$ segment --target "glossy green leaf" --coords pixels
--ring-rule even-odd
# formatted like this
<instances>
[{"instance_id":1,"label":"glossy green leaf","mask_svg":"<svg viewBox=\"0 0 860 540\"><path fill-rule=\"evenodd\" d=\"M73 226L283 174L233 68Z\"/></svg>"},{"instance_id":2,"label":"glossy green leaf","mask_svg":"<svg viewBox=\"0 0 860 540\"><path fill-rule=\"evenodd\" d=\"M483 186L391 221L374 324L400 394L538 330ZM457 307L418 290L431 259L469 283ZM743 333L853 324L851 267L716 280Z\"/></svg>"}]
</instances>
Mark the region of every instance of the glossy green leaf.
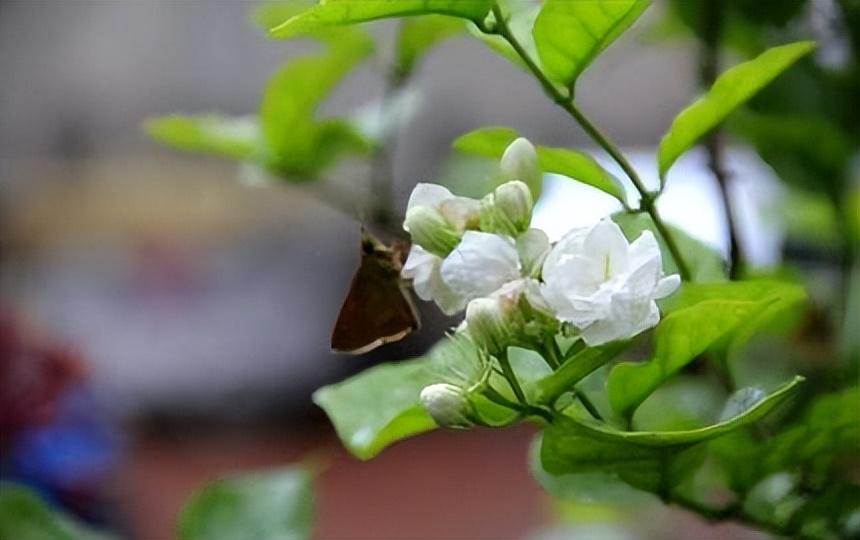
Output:
<instances>
[{"instance_id":1,"label":"glossy green leaf","mask_svg":"<svg viewBox=\"0 0 860 540\"><path fill-rule=\"evenodd\" d=\"M192 116L172 115L147 120L144 125L144 129L150 137L163 144L185 151L222 156L238 160L249 160L259 156L262 151L262 137L257 120L253 117L227 117L215 115Z\"/></svg>"},{"instance_id":2,"label":"glossy green leaf","mask_svg":"<svg viewBox=\"0 0 860 540\"><path fill-rule=\"evenodd\" d=\"M118 540L115 536L100 532L85 525L75 518L49 506L34 492L23 486L7 482L0 482L0 539L17 540Z\"/></svg>"},{"instance_id":3,"label":"glossy green leaf","mask_svg":"<svg viewBox=\"0 0 860 540\"><path fill-rule=\"evenodd\" d=\"M648 492L655 493L679 483L699 461L701 453L698 448L680 447L662 447L636 444L612 437L596 437L571 419L561 419L544 430L540 452L542 469L553 476L593 474L597 473L619 479L629 485Z\"/></svg>"},{"instance_id":4,"label":"glossy green leaf","mask_svg":"<svg viewBox=\"0 0 860 540\"><path fill-rule=\"evenodd\" d=\"M602 167L589 155L579 151L536 145L540 168L545 172L563 175L605 192L620 200L624 199L624 190L619 181ZM519 135L514 129L503 127L486 127L464 134L453 142L453 147L459 151L494 158L500 158L509 144L515 140Z\"/></svg>"},{"instance_id":5,"label":"glossy green leaf","mask_svg":"<svg viewBox=\"0 0 860 540\"><path fill-rule=\"evenodd\" d=\"M801 318L807 295L802 286L793 282L764 279L757 279L728 283L712 283L688 284L682 287L678 293L666 299L662 305L664 311L669 312L693 306L703 301L719 300L754 301L768 305L755 316L746 321L743 326L731 334L731 339L723 343L720 351L723 355L729 350L741 345L757 333L766 330L778 331L793 328Z\"/></svg>"},{"instance_id":6,"label":"glossy green leaf","mask_svg":"<svg viewBox=\"0 0 860 540\"><path fill-rule=\"evenodd\" d=\"M541 5L530 0L509 0L498 3L505 18L509 30L531 60L540 67L540 61L533 35L533 28L537 17L541 9ZM467 23L468 31L496 52L524 70L528 71L527 65L510 43L503 37L494 33L485 33L474 23ZM494 17L491 13L488 24L492 25Z\"/></svg>"},{"instance_id":7,"label":"glossy green leaf","mask_svg":"<svg viewBox=\"0 0 860 540\"><path fill-rule=\"evenodd\" d=\"M658 153L659 172L661 179L665 179L666 173L680 156L695 145L698 141L721 122L732 112L747 101L770 82L799 59L813 50L814 42L799 42L769 49L756 58L733 67L723 73L707 93L685 109L675 118L669 130L661 141Z\"/></svg>"},{"instance_id":8,"label":"glossy green leaf","mask_svg":"<svg viewBox=\"0 0 860 540\"><path fill-rule=\"evenodd\" d=\"M595 437L611 441L624 442L643 446L660 447L682 446L695 444L727 434L762 418L790 396L805 379L797 375L792 381L784 384L768 395L750 404L747 408L738 410L736 415L711 425L696 429L676 431L619 431L604 424L592 421L577 420L579 427Z\"/></svg>"},{"instance_id":9,"label":"glossy green leaf","mask_svg":"<svg viewBox=\"0 0 860 540\"><path fill-rule=\"evenodd\" d=\"M731 433L760 419L789 397L803 379L797 377L748 409L729 419L706 427L691 430L654 432L638 431L621 431L599 422L565 417L559 419L544 431L541 458L543 468L552 475L576 474L594 472L616 475L632 486L652 492L662 491L678 483L702 458L704 449L700 443Z\"/></svg>"},{"instance_id":10,"label":"glossy green leaf","mask_svg":"<svg viewBox=\"0 0 860 540\"><path fill-rule=\"evenodd\" d=\"M310 472L301 468L288 468L226 478L210 484L193 495L179 516L178 531L178 540L302 540L310 537L313 521L313 497Z\"/></svg>"},{"instance_id":11,"label":"glossy green leaf","mask_svg":"<svg viewBox=\"0 0 860 540\"><path fill-rule=\"evenodd\" d=\"M435 422L425 411L419 401L420 391L426 386L440 381L429 358L421 358L402 362L376 366L342 382L324 387L316 391L313 396L314 402L326 411L344 445L359 459L366 460L375 456L387 446L399 440L437 428Z\"/></svg>"},{"instance_id":12,"label":"glossy green leaf","mask_svg":"<svg viewBox=\"0 0 860 540\"><path fill-rule=\"evenodd\" d=\"M398 77L404 78L409 76L423 57L436 45L446 39L457 35L466 29L463 21L439 15L428 15L402 21L398 34L396 57L394 63L394 70Z\"/></svg>"},{"instance_id":13,"label":"glossy green leaf","mask_svg":"<svg viewBox=\"0 0 860 540\"><path fill-rule=\"evenodd\" d=\"M277 38L290 38L321 26L341 25L367 22L385 18L434 14L453 16L476 21L482 20L488 14L493 0L326 0L303 12L288 19L281 24L271 29L270 34Z\"/></svg>"},{"instance_id":14,"label":"glossy green leaf","mask_svg":"<svg viewBox=\"0 0 860 540\"><path fill-rule=\"evenodd\" d=\"M615 475L600 471L583 472L553 475L545 470L541 459L542 435L537 435L530 448L529 457L529 466L532 476L542 488L555 498L582 504L602 504L614 506L638 506L650 503L659 503L659 500L645 492L637 490L621 480Z\"/></svg>"},{"instance_id":15,"label":"glossy green leaf","mask_svg":"<svg viewBox=\"0 0 860 540\"><path fill-rule=\"evenodd\" d=\"M539 55L545 72L551 79L568 87L572 86L580 75L597 57L605 49L637 20L640 15L651 3L647 0L624 0L602 1L578 0L546 0L534 26L534 37Z\"/></svg>"},{"instance_id":16,"label":"glossy green leaf","mask_svg":"<svg viewBox=\"0 0 860 540\"><path fill-rule=\"evenodd\" d=\"M798 293L802 296L802 290L794 285L775 282L751 282L745 283L732 282L712 285L685 284L681 289L689 289L685 298L697 298L698 301L672 311L664 317L654 333L654 350L652 358L648 362L619 364L613 368L608 381L607 390L613 409L622 416L629 416L641 402L666 380L704 352L725 343L736 343L739 336L747 337L759 318L774 309L781 310L794 306ZM676 304L683 305L688 300L679 300Z\"/></svg>"},{"instance_id":17,"label":"glossy green leaf","mask_svg":"<svg viewBox=\"0 0 860 540\"><path fill-rule=\"evenodd\" d=\"M692 282L708 282L723 281L727 279L727 269L726 264L719 252L701 241L692 237L682 230L669 224L667 227L675 240L690 270ZM621 228L627 238L631 241L635 240L644 230L650 230L655 236L661 249L664 271L668 274L677 273L678 269L673 257L666 245L664 240L649 215L642 213L633 214L625 213L616 213L611 217Z\"/></svg>"}]
</instances>

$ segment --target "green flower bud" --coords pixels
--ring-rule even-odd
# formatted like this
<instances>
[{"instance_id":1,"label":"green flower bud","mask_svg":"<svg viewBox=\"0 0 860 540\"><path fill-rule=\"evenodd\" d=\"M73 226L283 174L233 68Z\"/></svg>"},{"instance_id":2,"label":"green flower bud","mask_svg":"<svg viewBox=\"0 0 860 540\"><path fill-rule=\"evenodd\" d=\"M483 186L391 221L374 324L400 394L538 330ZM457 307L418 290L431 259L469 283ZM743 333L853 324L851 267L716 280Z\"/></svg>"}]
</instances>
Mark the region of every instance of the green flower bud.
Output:
<instances>
[{"instance_id":1,"label":"green flower bud","mask_svg":"<svg viewBox=\"0 0 860 540\"><path fill-rule=\"evenodd\" d=\"M420 393L421 404L439 426L448 427L466 428L474 425L470 419L473 407L465 391L461 388L451 384L441 383L428 386L422 389Z\"/></svg>"},{"instance_id":2,"label":"green flower bud","mask_svg":"<svg viewBox=\"0 0 860 540\"><path fill-rule=\"evenodd\" d=\"M531 221L533 206L533 198L529 187L523 181L510 181L500 186L494 191L495 205L500 212L504 213L513 225L517 232L523 232L528 229Z\"/></svg>"},{"instance_id":3,"label":"green flower bud","mask_svg":"<svg viewBox=\"0 0 860 540\"><path fill-rule=\"evenodd\" d=\"M504 180L520 180L528 185L536 200L541 192L543 175L539 166L537 153L535 147L526 139L522 137L515 139L507 148L500 159L500 170Z\"/></svg>"},{"instance_id":4,"label":"green flower bud","mask_svg":"<svg viewBox=\"0 0 860 540\"><path fill-rule=\"evenodd\" d=\"M460 240L460 233L435 209L423 206L419 206L408 210L404 223L404 227L411 235L413 242L430 252L441 257L445 257L456 248Z\"/></svg>"},{"instance_id":5,"label":"green flower bud","mask_svg":"<svg viewBox=\"0 0 860 540\"><path fill-rule=\"evenodd\" d=\"M487 350L490 354L495 355L503 353L507 348L512 337L508 316L511 310L515 308L515 303L503 297L487 297L473 300L467 305L465 318L469 334L477 345Z\"/></svg>"},{"instance_id":6,"label":"green flower bud","mask_svg":"<svg viewBox=\"0 0 860 540\"><path fill-rule=\"evenodd\" d=\"M515 237L529 228L533 206L533 200L530 190L526 184L520 181L510 181L496 188L493 193L489 194L482 199L480 213L480 227L482 231L506 235Z\"/></svg>"}]
</instances>

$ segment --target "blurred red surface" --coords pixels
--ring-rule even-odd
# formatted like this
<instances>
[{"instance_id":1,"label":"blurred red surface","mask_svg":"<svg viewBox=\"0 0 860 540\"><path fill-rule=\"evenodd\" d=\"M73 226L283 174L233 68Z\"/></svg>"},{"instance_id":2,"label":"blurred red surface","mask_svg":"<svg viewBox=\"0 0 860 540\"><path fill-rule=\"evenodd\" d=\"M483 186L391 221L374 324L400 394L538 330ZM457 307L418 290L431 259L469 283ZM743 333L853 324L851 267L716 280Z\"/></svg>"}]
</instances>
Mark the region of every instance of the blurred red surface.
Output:
<instances>
[{"instance_id":1,"label":"blurred red surface","mask_svg":"<svg viewBox=\"0 0 860 540\"><path fill-rule=\"evenodd\" d=\"M308 457L326 464L317 482L317 524L314 537L324 539L506 539L523 538L549 520L546 497L530 477L525 463L533 429L524 426L503 431L437 432L397 444L373 460L364 463L348 455L329 428L303 427L277 435L235 432L221 432L190 437L140 436L116 477L115 494L135 537L142 540L172 540L176 516L188 496L203 484L225 474L293 463Z\"/></svg>"}]
</instances>

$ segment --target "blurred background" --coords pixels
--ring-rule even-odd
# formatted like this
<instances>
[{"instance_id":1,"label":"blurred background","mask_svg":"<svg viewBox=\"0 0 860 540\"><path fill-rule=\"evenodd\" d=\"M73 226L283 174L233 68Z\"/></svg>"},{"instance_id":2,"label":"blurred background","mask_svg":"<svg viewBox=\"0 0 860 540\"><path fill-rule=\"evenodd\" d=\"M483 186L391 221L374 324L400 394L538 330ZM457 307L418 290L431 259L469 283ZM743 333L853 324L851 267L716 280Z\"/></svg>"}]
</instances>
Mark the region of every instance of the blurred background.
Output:
<instances>
[{"instance_id":1,"label":"blurred background","mask_svg":"<svg viewBox=\"0 0 860 540\"><path fill-rule=\"evenodd\" d=\"M248 15L256 4L242 1L0 0L0 288L3 476L27 482L88 520L103 523L141 540L171 539L176 512L190 492L221 474L318 456L328 464L319 480L319 538L550 538L554 511L525 468L531 431L526 427L502 432L439 433L400 444L369 463L359 463L344 453L324 415L311 404L311 392L377 362L419 356L455 322L422 305L425 324L420 334L360 357L331 354L328 336L358 261L359 222L324 202L343 183L359 201L374 196L366 162L345 163L329 173L329 187L273 182L251 185L235 162L174 152L149 140L140 127L146 118L175 112L241 114L256 112L266 79L284 62L313 48L308 42L272 42ZM841 302L850 307L859 287L848 287L854 240L840 233L857 214L857 2L824 0L759 3L783 8L756 12L753 1L727 4L724 67L749 56L760 46L803 38L820 40L816 57L758 102L730 139L724 162L739 240L748 273L789 267L809 279L813 298L824 314L816 336L856 352L856 336L849 316L827 317L828 309ZM402 213L415 182L442 180L461 192L477 189L467 180L488 175L486 165L453 155L450 141L483 125L510 125L541 144L592 149L587 137L543 95L534 81L478 41L463 33L441 43L426 57L409 82L412 98L408 117L397 131L392 157L393 211ZM703 85L703 35L688 18L698 1L659 2L583 76L576 93L582 109L629 151L640 171L655 186L654 148L677 112L696 97ZM702 150L686 156L674 171L661 207L664 218L728 256L731 249L721 192ZM611 197L548 174L536 221L556 236L619 209ZM396 24L374 25L380 55L357 69L324 105L323 114L347 115L381 97ZM667 531L584 529L581 538L765 538L736 526L709 527L692 516L671 514L685 526ZM802 104L799 132L780 147L762 135L765 115L798 109ZM838 134L807 156L789 149L822 132Z\"/></svg>"}]
</instances>

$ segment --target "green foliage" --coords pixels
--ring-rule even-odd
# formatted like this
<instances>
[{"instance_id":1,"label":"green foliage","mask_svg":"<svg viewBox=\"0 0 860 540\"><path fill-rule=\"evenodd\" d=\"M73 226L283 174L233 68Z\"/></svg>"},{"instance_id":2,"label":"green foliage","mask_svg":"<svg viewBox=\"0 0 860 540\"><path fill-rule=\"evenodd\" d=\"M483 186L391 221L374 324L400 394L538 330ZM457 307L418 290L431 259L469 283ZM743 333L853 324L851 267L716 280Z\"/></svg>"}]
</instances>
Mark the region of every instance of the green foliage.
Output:
<instances>
[{"instance_id":1,"label":"green foliage","mask_svg":"<svg viewBox=\"0 0 860 540\"><path fill-rule=\"evenodd\" d=\"M608 380L607 391L614 410L620 415L629 417L640 403L666 380L706 351L716 348L738 345L743 338L749 336L767 315L797 306L797 297L803 298L803 290L794 285L774 282L746 282L705 285L685 285L684 299L676 302L676 308L661 321L654 333L654 351L651 359L643 363L622 363L614 367Z\"/></svg>"},{"instance_id":2,"label":"green foliage","mask_svg":"<svg viewBox=\"0 0 860 540\"><path fill-rule=\"evenodd\" d=\"M218 115L190 116L171 115L146 121L144 127L148 135L158 142L180 150L221 156L237 160L253 160L262 159L262 136L257 119L253 117L226 117Z\"/></svg>"},{"instance_id":3,"label":"green foliage","mask_svg":"<svg viewBox=\"0 0 860 540\"><path fill-rule=\"evenodd\" d=\"M0 482L0 538L11 540L116 540L116 537L94 530L62 512L52 508L29 489L12 483Z\"/></svg>"},{"instance_id":4,"label":"green foliage","mask_svg":"<svg viewBox=\"0 0 860 540\"><path fill-rule=\"evenodd\" d=\"M669 225L667 227L684 256L691 273L691 280L695 282L705 282L724 281L727 276L726 264L721 255L715 250L676 227ZM671 252L667 247L665 240L656 227L651 217L643 213L626 213L620 212L613 215L612 219L619 225L627 238L632 241L637 238L644 230L651 230L660 245L665 272L670 274L678 272L678 267Z\"/></svg>"},{"instance_id":5,"label":"green foliage","mask_svg":"<svg viewBox=\"0 0 860 540\"><path fill-rule=\"evenodd\" d=\"M760 419L789 397L804 378L798 377L731 418L706 427L680 431L620 431L597 421L562 417L544 431L541 455L542 467L550 474L557 475L595 472L616 475L631 486L666 497L670 488L676 485L700 462L704 448L699 444L735 431Z\"/></svg>"},{"instance_id":6,"label":"green foliage","mask_svg":"<svg viewBox=\"0 0 860 540\"><path fill-rule=\"evenodd\" d=\"M385 18L432 14L447 15L477 21L482 20L490 10L493 0L328 0L286 20L271 29L270 33L273 37L287 39L320 27L361 23Z\"/></svg>"},{"instance_id":7,"label":"green foliage","mask_svg":"<svg viewBox=\"0 0 860 540\"><path fill-rule=\"evenodd\" d=\"M310 537L313 520L313 498L310 472L300 468L287 468L281 470L255 474L249 474L222 479L207 486L193 495L180 515L178 529L178 540L302 540Z\"/></svg>"},{"instance_id":8,"label":"green foliage","mask_svg":"<svg viewBox=\"0 0 860 540\"><path fill-rule=\"evenodd\" d=\"M261 126L270 159L270 168L301 178L312 176L320 169L331 163L332 159L343 151L366 152L370 148L353 127L344 121L334 119L318 121L314 118L316 109L322 101L354 66L372 52L372 42L360 34L355 34L355 38L339 42L323 54L295 59L283 67L273 75L267 85L260 108Z\"/></svg>"},{"instance_id":9,"label":"green foliage","mask_svg":"<svg viewBox=\"0 0 860 540\"><path fill-rule=\"evenodd\" d=\"M277 1L267 1L256 6L250 11L250 18L253 23L267 31L279 25L288 19L308 9L310 9L316 4L316 0L279 0Z\"/></svg>"},{"instance_id":10,"label":"green foliage","mask_svg":"<svg viewBox=\"0 0 860 540\"><path fill-rule=\"evenodd\" d=\"M730 125L732 132L742 137L753 145L763 160L786 182L809 190L820 191L829 184L838 184L848 173L849 162L855 150L849 138L830 121L819 116L807 116L772 114L747 112L739 115Z\"/></svg>"},{"instance_id":11,"label":"green foliage","mask_svg":"<svg viewBox=\"0 0 860 540\"><path fill-rule=\"evenodd\" d=\"M600 190L624 202L624 190L619 181L602 167L589 155L578 151L537 145L536 149L540 167L545 172L563 175ZM475 130L461 136L451 144L458 151L494 158L500 158L509 144L519 136L514 129L503 127L488 127Z\"/></svg>"},{"instance_id":12,"label":"green foliage","mask_svg":"<svg viewBox=\"0 0 860 540\"><path fill-rule=\"evenodd\" d=\"M651 3L647 0L617 0L610 2L597 2L558 0L547 0L544 5L534 24L534 36L537 48L545 72L551 79L568 87L572 87L579 76L595 59L604 50L636 21L641 14Z\"/></svg>"},{"instance_id":13,"label":"green foliage","mask_svg":"<svg viewBox=\"0 0 860 540\"><path fill-rule=\"evenodd\" d=\"M410 19L402 22L399 30L396 55L393 67L394 72L401 79L409 76L423 57L437 44L443 40L457 35L465 30L465 26L462 21L452 18L439 15L428 15Z\"/></svg>"},{"instance_id":14,"label":"green foliage","mask_svg":"<svg viewBox=\"0 0 860 540\"><path fill-rule=\"evenodd\" d=\"M756 58L733 67L722 74L707 93L685 109L674 119L669 130L661 141L658 153L659 176L665 181L666 174L678 158L721 122L732 112L747 101L765 86L799 59L813 50L814 42L799 42L770 49Z\"/></svg>"},{"instance_id":15,"label":"green foliage","mask_svg":"<svg viewBox=\"0 0 860 540\"><path fill-rule=\"evenodd\" d=\"M522 46L529 58L536 63L540 62L533 34L533 28L537 17L541 9L541 5L530 0L509 0L499 2L499 7L511 32ZM492 49L519 67L527 70L527 66L517 52L505 38L497 34L485 32L474 23L468 23L468 28L471 34L482 41ZM489 18L489 26L495 25L495 17L492 13Z\"/></svg>"},{"instance_id":16,"label":"green foliage","mask_svg":"<svg viewBox=\"0 0 860 540\"><path fill-rule=\"evenodd\" d=\"M542 436L538 435L532 443L529 454L529 461L530 471L533 477L543 489L550 493L553 497L582 504L607 504L614 507L623 506L629 506L633 507L658 502L649 493L637 490L614 475L603 471L582 472L562 474L550 474L544 468L541 457Z\"/></svg>"},{"instance_id":17,"label":"green foliage","mask_svg":"<svg viewBox=\"0 0 860 540\"><path fill-rule=\"evenodd\" d=\"M430 359L426 357L402 362L375 366L345 381L319 389L313 395L314 402L325 410L344 444L359 459L366 460L375 456L387 446L401 439L436 428L436 424L420 404L419 397L421 389L439 381L435 373Z\"/></svg>"},{"instance_id":18,"label":"green foliage","mask_svg":"<svg viewBox=\"0 0 860 540\"><path fill-rule=\"evenodd\" d=\"M257 117L229 118L215 115L193 116L172 115L147 121L144 128L155 140L180 150L204 153L259 164L278 176L294 181L311 180L344 154L367 154L373 147L351 123L340 119L316 119L316 112L321 103L354 67L373 51L373 41L361 32L343 28L337 36L329 35L320 38L328 44L324 52L294 59L275 73L267 84Z\"/></svg>"}]
</instances>

